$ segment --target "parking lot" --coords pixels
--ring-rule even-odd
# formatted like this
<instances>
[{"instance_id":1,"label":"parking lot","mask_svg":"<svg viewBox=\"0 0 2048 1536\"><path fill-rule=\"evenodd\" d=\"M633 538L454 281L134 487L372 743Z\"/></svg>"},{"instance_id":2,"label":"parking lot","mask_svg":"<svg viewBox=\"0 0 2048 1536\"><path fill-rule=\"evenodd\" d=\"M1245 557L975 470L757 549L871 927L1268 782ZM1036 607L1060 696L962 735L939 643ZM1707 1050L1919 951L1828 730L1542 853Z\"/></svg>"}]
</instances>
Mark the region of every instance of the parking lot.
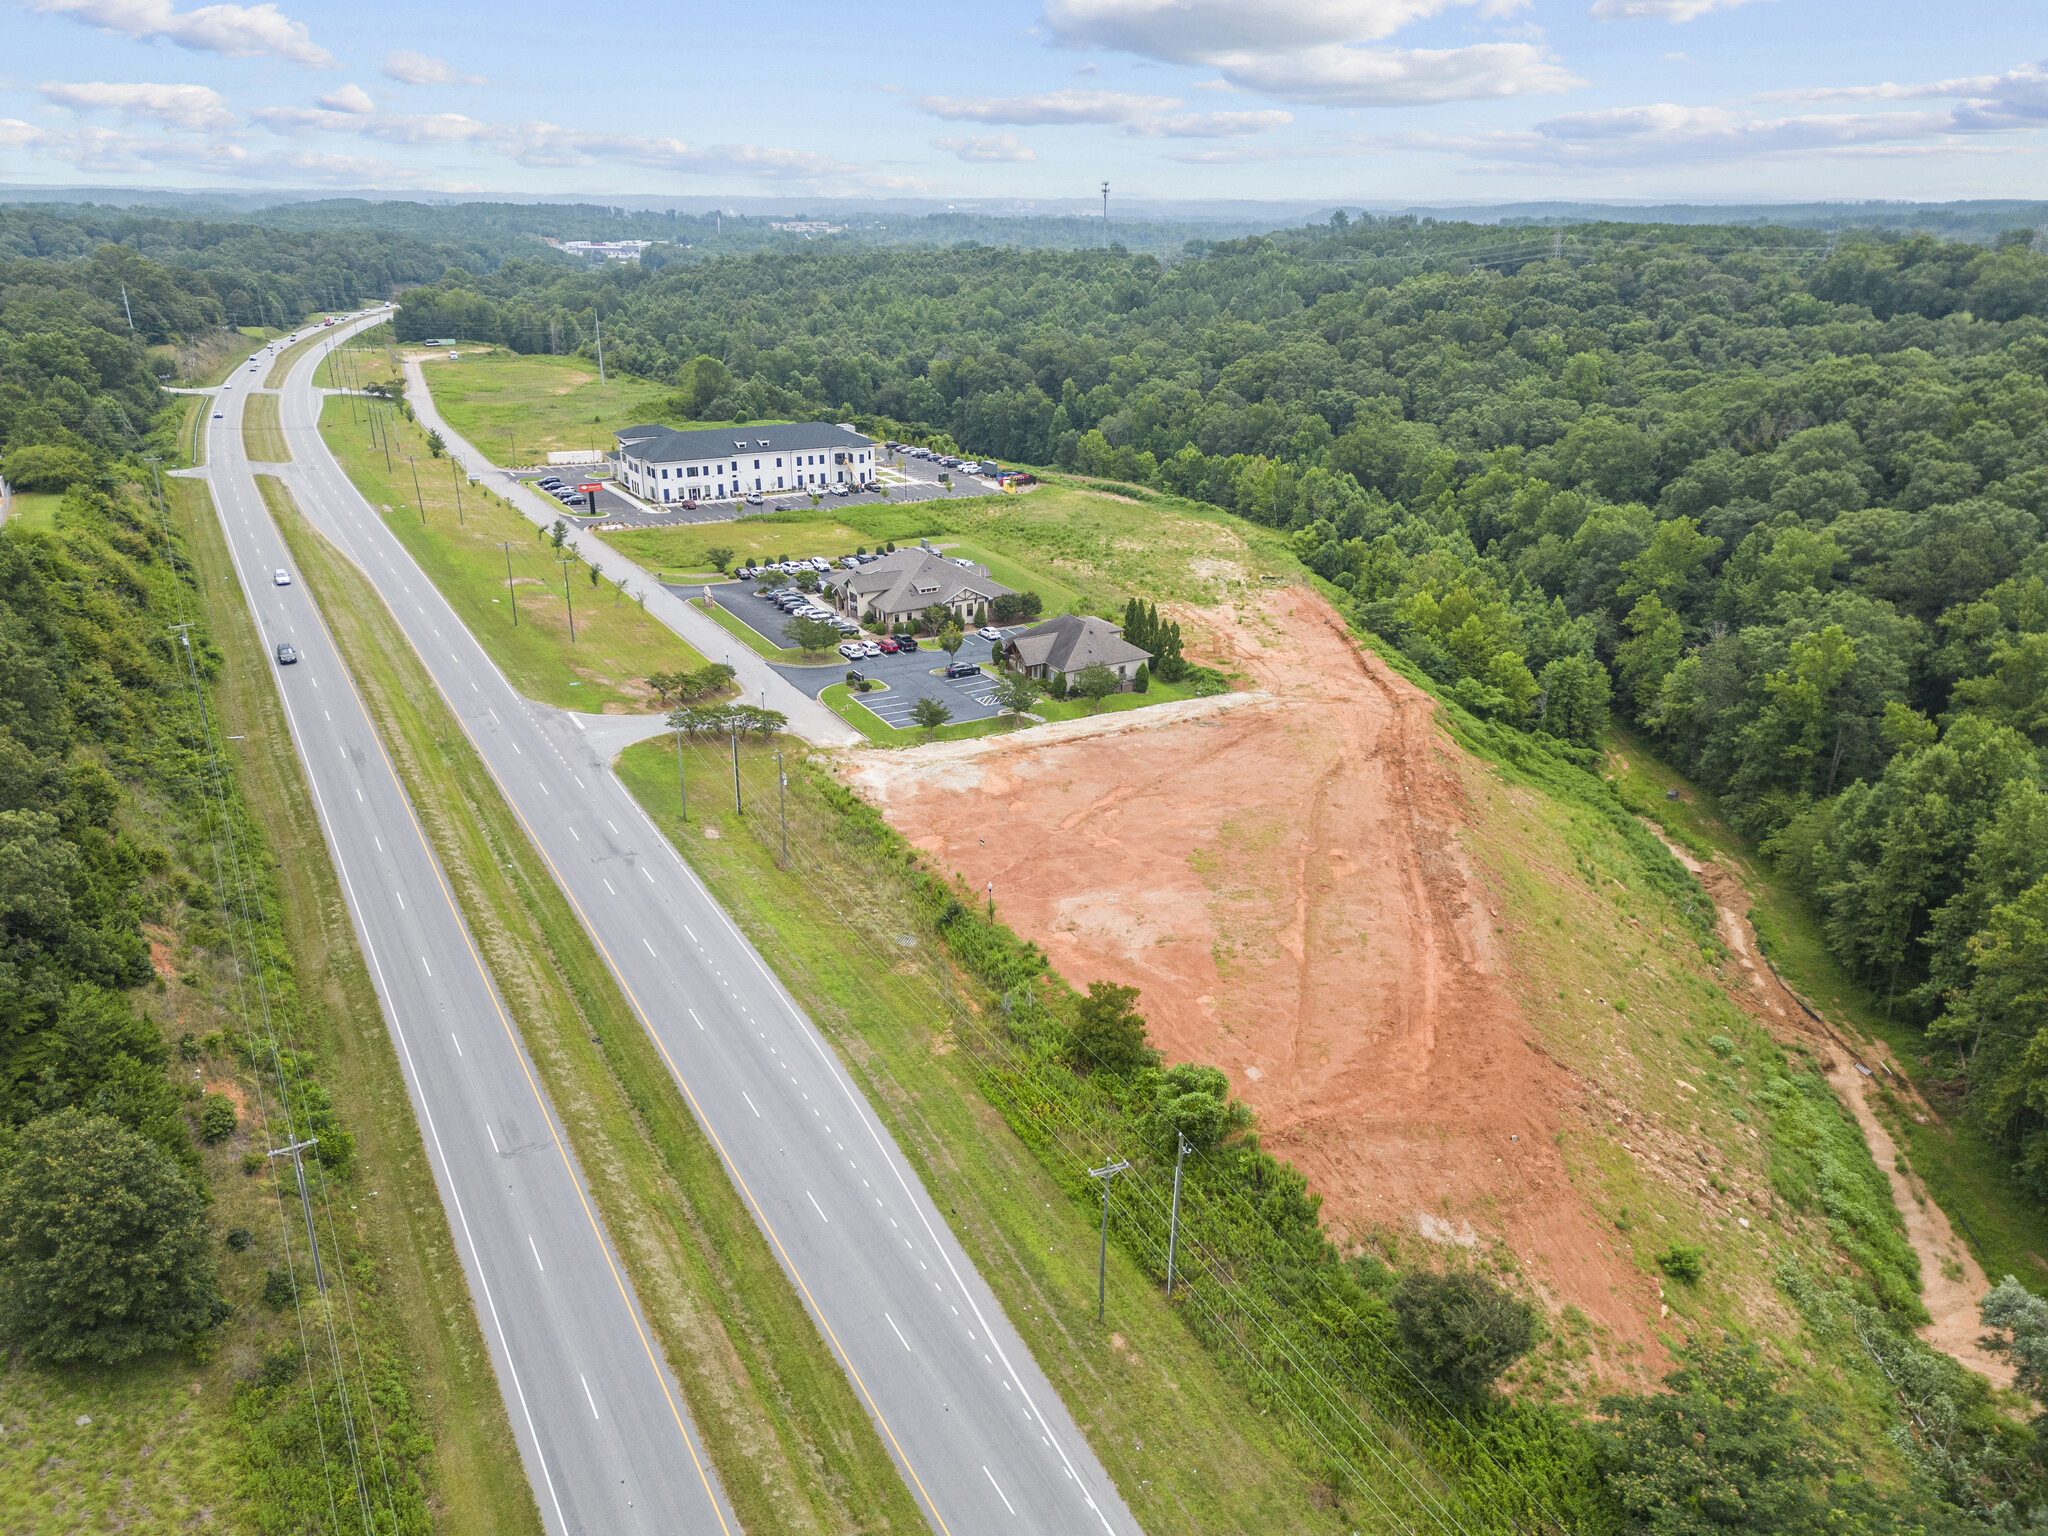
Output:
<instances>
[{"instance_id":1,"label":"parking lot","mask_svg":"<svg viewBox=\"0 0 2048 1536\"><path fill-rule=\"evenodd\" d=\"M926 640L917 652L876 656L852 662L833 654L825 664L804 666L775 664L775 670L812 698L853 670L887 685L886 690L854 697L890 727L906 728L914 725L910 715L920 697L935 697L948 706L955 722L990 718L1001 712L993 699L994 675L985 671L972 678L946 679L942 674L949 660L945 652ZM728 582L708 587L712 600L775 645L786 645L783 630L789 617L767 599L755 596L756 582ZM970 633L958 654L958 660L986 665L993 657L993 644ZM705 586L670 586L680 597L702 597Z\"/></svg>"},{"instance_id":2,"label":"parking lot","mask_svg":"<svg viewBox=\"0 0 2048 1536\"><path fill-rule=\"evenodd\" d=\"M649 528L724 522L772 511L810 507L808 494L800 492L766 498L759 507L729 500L701 502L689 510L676 503L646 504L613 488L608 482L602 482L596 513L588 515L564 508L564 514L584 526L611 524L626 528ZM905 456L900 464L886 463L880 468L890 491L886 498L877 492L851 492L845 496L823 495L818 510L841 506L894 502L899 504L958 495L986 495L991 487L963 470L953 472L954 489L950 492L938 482L939 466ZM550 474L573 485L579 482L588 466L562 466L519 476L528 483ZM537 494L548 494L537 486L533 486Z\"/></svg>"}]
</instances>

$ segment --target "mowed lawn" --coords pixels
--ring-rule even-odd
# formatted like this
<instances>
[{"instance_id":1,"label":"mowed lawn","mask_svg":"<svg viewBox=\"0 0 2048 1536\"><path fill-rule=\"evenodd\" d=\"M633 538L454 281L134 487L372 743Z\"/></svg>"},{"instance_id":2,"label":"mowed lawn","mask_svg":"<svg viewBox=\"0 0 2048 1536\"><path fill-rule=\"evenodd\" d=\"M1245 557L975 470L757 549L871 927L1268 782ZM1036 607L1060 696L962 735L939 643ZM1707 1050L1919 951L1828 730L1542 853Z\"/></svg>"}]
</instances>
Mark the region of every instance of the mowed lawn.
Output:
<instances>
[{"instance_id":1,"label":"mowed lawn","mask_svg":"<svg viewBox=\"0 0 2048 1536\"><path fill-rule=\"evenodd\" d=\"M444 348L425 355L425 376L440 414L456 432L500 465L541 462L547 452L594 449L608 452L614 445L611 433L619 427L653 421L671 422L663 409L674 388L656 381L612 373L602 386L594 363L580 358L519 355L497 349L485 350L457 342L458 360L449 361Z\"/></svg>"},{"instance_id":2,"label":"mowed lawn","mask_svg":"<svg viewBox=\"0 0 2048 1536\"><path fill-rule=\"evenodd\" d=\"M572 565L565 572L549 542L524 518L479 487L459 486L450 459L432 457L417 426L396 420L389 464L345 399L329 398L322 413L322 434L347 471L515 686L537 702L589 712L653 709L655 699L643 680L653 672L699 669L704 659L602 578L593 586L588 566ZM572 603L575 640L569 639Z\"/></svg>"},{"instance_id":3,"label":"mowed lawn","mask_svg":"<svg viewBox=\"0 0 2048 1536\"><path fill-rule=\"evenodd\" d=\"M278 395L265 393L250 394L244 409L243 428L245 452L252 461L260 463L278 463L290 461L292 456L281 426Z\"/></svg>"}]
</instances>

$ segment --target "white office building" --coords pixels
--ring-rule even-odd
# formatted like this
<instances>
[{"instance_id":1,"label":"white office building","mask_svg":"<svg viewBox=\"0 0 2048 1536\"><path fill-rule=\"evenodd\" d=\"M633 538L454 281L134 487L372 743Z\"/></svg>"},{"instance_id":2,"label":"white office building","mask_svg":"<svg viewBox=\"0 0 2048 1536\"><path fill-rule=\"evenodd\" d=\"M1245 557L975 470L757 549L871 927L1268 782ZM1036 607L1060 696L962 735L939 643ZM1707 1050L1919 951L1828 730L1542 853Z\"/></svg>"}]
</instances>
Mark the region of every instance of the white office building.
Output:
<instances>
[{"instance_id":1,"label":"white office building","mask_svg":"<svg viewBox=\"0 0 2048 1536\"><path fill-rule=\"evenodd\" d=\"M617 480L646 501L725 500L756 493L766 496L821 489L837 484L857 485L875 478L875 442L847 426L822 423L800 423L678 431L661 425L637 426L617 431Z\"/></svg>"}]
</instances>

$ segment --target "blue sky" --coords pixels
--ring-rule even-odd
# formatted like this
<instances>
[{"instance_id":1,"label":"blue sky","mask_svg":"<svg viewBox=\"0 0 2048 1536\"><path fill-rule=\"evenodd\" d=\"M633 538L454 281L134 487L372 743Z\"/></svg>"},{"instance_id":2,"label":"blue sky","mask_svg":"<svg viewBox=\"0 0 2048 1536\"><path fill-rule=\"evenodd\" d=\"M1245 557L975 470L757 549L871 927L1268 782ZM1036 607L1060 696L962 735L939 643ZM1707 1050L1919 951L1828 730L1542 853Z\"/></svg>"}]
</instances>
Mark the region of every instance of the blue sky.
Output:
<instances>
[{"instance_id":1,"label":"blue sky","mask_svg":"<svg viewBox=\"0 0 2048 1536\"><path fill-rule=\"evenodd\" d=\"M184 0L0 0L0 180L8 183L656 194L702 202L724 196L1026 198L1087 197L1102 178L1125 196L1306 199L1343 204L1550 197L1700 200L2048 197L2048 12L2035 0L1115 0L993 0L853 6L797 0L766 7L625 3L599 8L522 1L429 7L378 0L193 5Z\"/></svg>"}]
</instances>

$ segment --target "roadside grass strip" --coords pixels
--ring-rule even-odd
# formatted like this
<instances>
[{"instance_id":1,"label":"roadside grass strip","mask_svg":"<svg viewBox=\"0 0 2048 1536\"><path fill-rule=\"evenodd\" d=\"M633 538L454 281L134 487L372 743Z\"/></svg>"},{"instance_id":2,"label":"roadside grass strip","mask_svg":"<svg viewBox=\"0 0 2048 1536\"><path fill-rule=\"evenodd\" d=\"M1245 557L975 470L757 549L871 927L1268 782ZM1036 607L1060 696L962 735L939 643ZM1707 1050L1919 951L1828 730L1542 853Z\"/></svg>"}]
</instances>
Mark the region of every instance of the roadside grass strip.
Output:
<instances>
[{"instance_id":1,"label":"roadside grass strip","mask_svg":"<svg viewBox=\"0 0 2048 1536\"><path fill-rule=\"evenodd\" d=\"M257 463L277 463L290 462L292 455L281 425L279 397L275 394L256 392L249 395L244 406L242 426L245 452L251 461Z\"/></svg>"},{"instance_id":2,"label":"roadside grass strip","mask_svg":"<svg viewBox=\"0 0 2048 1536\"><path fill-rule=\"evenodd\" d=\"M748 1533L915 1531L924 1523L861 1403L677 1089L657 1049L519 821L371 585L292 509L278 518L353 675L534 1062L738 1520Z\"/></svg>"}]
</instances>

